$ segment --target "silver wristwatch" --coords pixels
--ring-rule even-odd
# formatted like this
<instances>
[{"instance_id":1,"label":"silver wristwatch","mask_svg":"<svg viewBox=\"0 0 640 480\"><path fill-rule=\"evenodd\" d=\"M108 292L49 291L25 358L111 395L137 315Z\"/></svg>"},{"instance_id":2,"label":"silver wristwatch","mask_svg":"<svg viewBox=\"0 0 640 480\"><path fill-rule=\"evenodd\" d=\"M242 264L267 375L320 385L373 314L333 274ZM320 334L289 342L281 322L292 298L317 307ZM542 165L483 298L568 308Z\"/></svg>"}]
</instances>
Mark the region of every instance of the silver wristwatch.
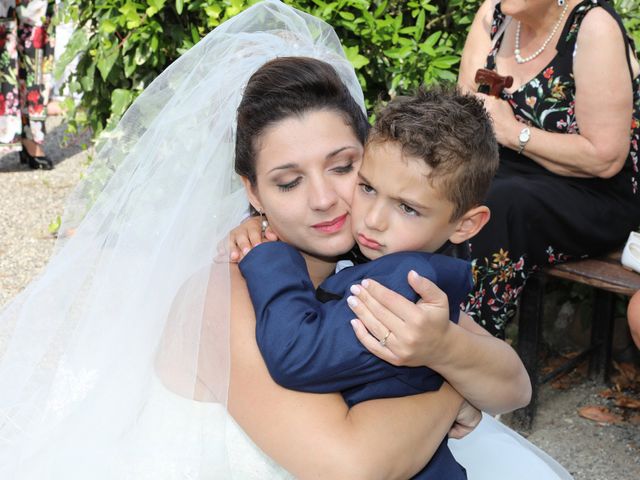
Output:
<instances>
[{"instance_id":1,"label":"silver wristwatch","mask_svg":"<svg viewBox=\"0 0 640 480\"><path fill-rule=\"evenodd\" d=\"M531 131L529 127L524 127L521 131L518 138L519 142L518 152L516 153L520 154L522 153L530 139L531 133Z\"/></svg>"}]
</instances>

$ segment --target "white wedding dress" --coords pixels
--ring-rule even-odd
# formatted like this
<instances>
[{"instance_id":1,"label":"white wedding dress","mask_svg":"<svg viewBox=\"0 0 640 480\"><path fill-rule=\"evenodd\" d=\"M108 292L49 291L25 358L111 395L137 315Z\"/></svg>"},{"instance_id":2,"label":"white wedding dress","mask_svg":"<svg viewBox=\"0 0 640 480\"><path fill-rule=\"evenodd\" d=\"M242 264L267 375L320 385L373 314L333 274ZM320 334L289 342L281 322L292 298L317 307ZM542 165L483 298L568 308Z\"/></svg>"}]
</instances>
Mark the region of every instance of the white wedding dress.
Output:
<instances>
[{"instance_id":1,"label":"white wedding dress","mask_svg":"<svg viewBox=\"0 0 640 480\"><path fill-rule=\"evenodd\" d=\"M263 453L229 416L226 406L229 382L229 268L211 262L227 233L242 220L249 205L233 167L236 111L249 76L268 60L281 56L309 56L331 63L364 111L364 101L359 82L332 27L275 0L259 3L221 25L173 63L143 91L114 130L103 136L89 171L67 203L55 253L43 273L0 312L0 466L0 480L133 480L284 479L292 477ZM451 446L472 480L549 479L571 478L556 463L516 435L487 418L469 437Z\"/></svg>"},{"instance_id":2,"label":"white wedding dress","mask_svg":"<svg viewBox=\"0 0 640 480\"><path fill-rule=\"evenodd\" d=\"M141 435L139 439L149 452L132 472L131 479L150 480L176 480L188 478L188 472L181 472L171 459L153 454L156 444L163 444L163 449L172 444L176 452L182 449L190 450L200 445L216 445L223 433L232 478L240 480L293 479L292 475L275 463L250 439L221 405L207 402L196 402L173 393L158 380L153 387L148 410L140 419ZM461 440L449 439L449 446L458 462L466 468L469 480L547 480L572 478L556 461L515 432L488 415L483 414L483 419L477 428ZM218 471L221 463L212 456L202 470L202 478L218 479L227 478ZM184 445L184 425L194 425L193 418L204 422L203 437L193 432L186 436L198 445ZM171 419L160 431L154 421L158 415Z\"/></svg>"}]
</instances>

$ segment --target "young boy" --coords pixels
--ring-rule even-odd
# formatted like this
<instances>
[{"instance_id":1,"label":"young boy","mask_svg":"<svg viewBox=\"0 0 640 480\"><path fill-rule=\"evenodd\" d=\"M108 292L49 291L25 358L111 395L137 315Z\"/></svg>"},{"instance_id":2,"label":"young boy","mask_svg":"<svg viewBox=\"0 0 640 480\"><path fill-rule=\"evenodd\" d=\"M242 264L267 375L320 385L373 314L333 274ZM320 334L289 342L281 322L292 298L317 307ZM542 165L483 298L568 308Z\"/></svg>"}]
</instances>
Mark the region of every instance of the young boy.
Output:
<instances>
[{"instance_id":1,"label":"young boy","mask_svg":"<svg viewBox=\"0 0 640 480\"><path fill-rule=\"evenodd\" d=\"M239 264L247 283L256 315L256 339L274 381L287 388L315 393L340 391L349 405L376 398L401 396L436 390L442 385L442 377L427 367L396 367L374 356L356 339L349 321L354 317L348 305L350 287L366 278L375 280L413 301L419 300L407 282L407 274L411 269L435 282L448 295L451 321L458 322L460 304L472 287L469 262L433 253L467 240L480 230L489 219L489 210L482 203L498 164L498 152L489 117L475 98L455 92L419 90L415 96L396 98L381 110L367 142L351 211L353 233L361 253L372 261L344 269L324 281L316 293L302 257L293 247L281 242L268 242L255 247ZM415 478L465 479L467 475L449 452L445 439L428 465ZM379 344L386 345L389 334Z\"/></svg>"}]
</instances>

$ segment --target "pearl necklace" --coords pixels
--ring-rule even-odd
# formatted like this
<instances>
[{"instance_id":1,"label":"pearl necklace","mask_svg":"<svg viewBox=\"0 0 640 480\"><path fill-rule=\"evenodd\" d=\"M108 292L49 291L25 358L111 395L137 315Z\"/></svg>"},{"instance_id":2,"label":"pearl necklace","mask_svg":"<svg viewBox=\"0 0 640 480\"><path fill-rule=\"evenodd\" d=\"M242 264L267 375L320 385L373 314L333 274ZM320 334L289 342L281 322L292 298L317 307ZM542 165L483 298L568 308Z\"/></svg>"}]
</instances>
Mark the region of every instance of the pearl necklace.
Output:
<instances>
[{"instance_id":1,"label":"pearl necklace","mask_svg":"<svg viewBox=\"0 0 640 480\"><path fill-rule=\"evenodd\" d=\"M514 53L516 61L519 64L529 62L541 54L545 49L557 31L568 9L569 2L565 0L565 4L560 16L549 35L545 40L540 48L530 55L524 58L520 56L520 41L521 23L519 20L516 28L515 39L515 46Z\"/></svg>"}]
</instances>

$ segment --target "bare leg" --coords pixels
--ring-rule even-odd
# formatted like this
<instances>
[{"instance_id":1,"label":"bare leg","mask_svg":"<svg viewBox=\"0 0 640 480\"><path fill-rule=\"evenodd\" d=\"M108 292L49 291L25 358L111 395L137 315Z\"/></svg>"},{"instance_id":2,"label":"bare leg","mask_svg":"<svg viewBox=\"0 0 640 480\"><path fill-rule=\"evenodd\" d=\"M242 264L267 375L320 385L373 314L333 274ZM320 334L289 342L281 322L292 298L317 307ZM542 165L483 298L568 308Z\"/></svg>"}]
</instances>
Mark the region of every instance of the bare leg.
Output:
<instances>
[{"instance_id":1,"label":"bare leg","mask_svg":"<svg viewBox=\"0 0 640 480\"><path fill-rule=\"evenodd\" d=\"M631 298L628 305L627 313L627 317L632 337L634 342L636 346L640 349L640 291L637 291Z\"/></svg>"}]
</instances>

